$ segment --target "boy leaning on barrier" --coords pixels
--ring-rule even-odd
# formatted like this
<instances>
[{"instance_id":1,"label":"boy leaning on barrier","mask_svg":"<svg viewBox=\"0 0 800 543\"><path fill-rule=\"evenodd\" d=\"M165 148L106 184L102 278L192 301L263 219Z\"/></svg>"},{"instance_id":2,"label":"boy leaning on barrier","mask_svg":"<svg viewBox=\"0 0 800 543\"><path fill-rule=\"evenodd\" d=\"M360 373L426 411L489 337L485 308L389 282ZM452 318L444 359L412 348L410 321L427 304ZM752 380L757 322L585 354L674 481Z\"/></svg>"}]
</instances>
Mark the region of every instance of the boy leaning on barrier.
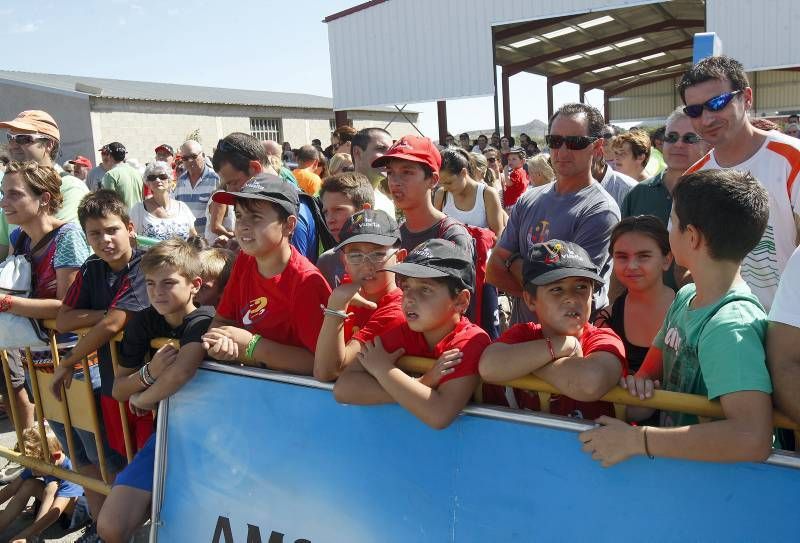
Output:
<instances>
[{"instance_id":1,"label":"boy leaning on barrier","mask_svg":"<svg viewBox=\"0 0 800 543\"><path fill-rule=\"evenodd\" d=\"M670 237L671 249L677 264L690 270L694 281L679 291L640 370L621 382L633 396L650 397L658 382L667 391L706 395L710 400L719 399L726 418L700 424L696 416L662 411L662 428L633 427L614 419L602 418L597 421L604 426L580 434L584 450L607 467L637 454L710 461L762 461L770 455L772 439L771 383L765 360L766 316L759 302L740 275L741 260L757 245L766 228L769 212L769 195L752 174L729 170L706 170L683 176L674 189Z\"/></svg>"},{"instance_id":2,"label":"boy leaning on barrier","mask_svg":"<svg viewBox=\"0 0 800 543\"><path fill-rule=\"evenodd\" d=\"M397 402L433 429L443 429L451 423L467 403L479 382L478 364L482 351L491 343L488 334L464 316L469 305L475 274L471 255L451 241L433 238L417 246L402 263L384 269L397 274L403 294L402 307L405 318L402 322L386 330L373 340L361 344L355 361L345 369L334 387L335 399L341 403L368 405ZM422 378L411 377L394 364L404 355L437 359L435 366Z\"/></svg>"},{"instance_id":3,"label":"boy leaning on barrier","mask_svg":"<svg viewBox=\"0 0 800 543\"><path fill-rule=\"evenodd\" d=\"M78 498L83 495L83 489L80 485L49 475L41 474L27 467L18 477L0 490L0 505L11 500L0 513L0 532L6 530L19 516L32 497L39 501L39 506L34 522L20 532L3 540L15 543L24 543L29 537L38 535L58 520L62 514L69 514ZM23 449L26 456L44 460L44 447L38 430L29 428L23 431ZM50 455L50 463L63 469L72 470L70 461L63 451L54 433L46 432L47 445Z\"/></svg>"},{"instance_id":4,"label":"boy leaning on barrier","mask_svg":"<svg viewBox=\"0 0 800 543\"><path fill-rule=\"evenodd\" d=\"M105 454L112 474L118 471L125 463L123 456L125 449L118 403L112 396L114 373L109 341L123 330L132 315L148 306L144 280L139 269L142 252L134 247L135 231L124 203L112 190L100 190L85 196L78 208L79 220L94 254L86 260L66 295L56 321L57 329L62 332L90 327L89 332L80 339L69 355L63 358L55 371L51 387L52 393L60 400L62 383L68 388L72 380L73 368L85 357L96 351L99 359L100 373L100 392L96 399L102 412L102 431L101 441L111 446ZM87 453L91 463L85 466L77 466L78 471L94 478L100 478L99 461L93 436L86 440L81 432L75 440L77 457ZM87 490L87 499L93 518L99 512L104 496Z\"/></svg>"},{"instance_id":5,"label":"boy leaning on barrier","mask_svg":"<svg viewBox=\"0 0 800 543\"><path fill-rule=\"evenodd\" d=\"M593 293L603 281L587 252L577 244L559 240L551 240L533 246L523 261L523 301L538 318L538 323L521 323L512 327L484 352L480 362L480 373L484 380L499 383L534 374L557 388L561 393L550 397L549 413L586 419L614 413L613 404L597 401L617 384L627 370L623 341L609 328L597 328L589 323ZM540 410L539 397L535 392L514 389L513 394L506 394L506 400L510 407ZM492 403L503 403L502 398L489 398L486 393L496 390L488 387L483 399Z\"/></svg>"},{"instance_id":6,"label":"boy leaning on barrier","mask_svg":"<svg viewBox=\"0 0 800 543\"><path fill-rule=\"evenodd\" d=\"M115 399L123 402L150 387L166 369L183 358L196 359L205 355L201 340L215 314L213 307L196 307L194 301L202 282L201 275L203 271L199 251L183 240L175 238L161 242L148 250L142 258L140 268L145 280L150 306L134 315L120 345L119 354L120 375L114 381L113 394ZM151 500L155 454L155 435L153 432L128 466L119 473L99 515L97 526L98 535L108 543L128 541L140 525L147 519ZM180 342L179 350L168 343L154 352L149 362L145 363L146 357L151 354L150 341L157 338L173 338ZM152 414L148 411L142 415L148 416Z\"/></svg>"}]
</instances>

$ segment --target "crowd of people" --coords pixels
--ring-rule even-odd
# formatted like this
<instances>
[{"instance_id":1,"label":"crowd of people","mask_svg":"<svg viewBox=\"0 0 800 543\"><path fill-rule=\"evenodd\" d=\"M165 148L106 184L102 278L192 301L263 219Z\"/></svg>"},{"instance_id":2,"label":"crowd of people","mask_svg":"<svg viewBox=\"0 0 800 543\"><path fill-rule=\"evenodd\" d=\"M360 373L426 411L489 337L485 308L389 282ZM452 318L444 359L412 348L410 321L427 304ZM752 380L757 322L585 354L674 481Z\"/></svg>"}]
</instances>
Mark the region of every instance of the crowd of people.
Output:
<instances>
[{"instance_id":1,"label":"crowd of people","mask_svg":"<svg viewBox=\"0 0 800 543\"><path fill-rule=\"evenodd\" d=\"M72 379L84 379L79 362L88 356L103 426L102 445L115 482L108 497L84 490L94 523L85 540L125 541L149 516L155 452L152 410L191 379L204 359L245 364L333 381L336 400L348 404L398 403L433 429L447 428L480 387L482 402L515 409L542 410L538 394L501 385L531 373L555 386L548 413L598 421L600 426L579 434L582 449L606 467L638 455L725 462L765 460L774 446L792 447L786 436L773 434L772 403L800 423L800 356L795 346L800 339L800 143L795 116L782 131L756 127L748 115L755 97L740 62L723 56L701 60L684 74L678 86L683 103L656 132L620 131L588 104L563 104L549 121L544 154L529 137L451 135L440 146L421 136L393 137L382 128L337 128L327 150L316 141L297 149L237 132L222 138L207 156L199 141L160 145L142 172L128 163L124 145L115 141L100 148L102 164L94 168L86 157L74 157L72 175L55 167L61 138L56 121L43 111L25 111L0 126L8 132L9 159L2 181L0 252L29 255L36 272L33 297L0 297L0 312L56 321L63 354L55 369L48 351L34 353L37 369L53 372L51 391L57 398ZM681 413L631 407L621 421L603 396L618 384L643 400L659 388L719 399L726 418L707 422ZM0 492L18 513L32 495L43 502L34 529L55 520L76 491L28 473ZM93 434L75 430L76 456L68 464L64 425L48 422L58 441L49 447L55 461L96 478L101 471ZM12 392L25 429L35 426L20 355L9 352ZM117 402L125 402L138 453L127 466ZM436 361L424 375L411 375L396 366L404 354ZM108 342L123 329L118 372L114 374ZM150 350L151 338L172 337L181 345ZM28 455L42 457L42 445L25 445ZM145 251L137 247L137 238L158 242ZM79 341L70 331L90 328Z\"/></svg>"}]
</instances>

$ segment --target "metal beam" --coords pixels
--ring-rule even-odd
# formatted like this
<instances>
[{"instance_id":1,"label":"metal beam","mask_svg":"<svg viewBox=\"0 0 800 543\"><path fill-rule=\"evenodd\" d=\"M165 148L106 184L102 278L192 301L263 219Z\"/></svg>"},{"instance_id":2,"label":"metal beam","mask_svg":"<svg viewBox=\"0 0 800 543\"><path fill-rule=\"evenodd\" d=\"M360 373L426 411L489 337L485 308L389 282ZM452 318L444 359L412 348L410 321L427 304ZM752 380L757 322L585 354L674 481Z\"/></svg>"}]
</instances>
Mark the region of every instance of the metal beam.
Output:
<instances>
[{"instance_id":1,"label":"metal beam","mask_svg":"<svg viewBox=\"0 0 800 543\"><path fill-rule=\"evenodd\" d=\"M579 102L581 103L585 103L585 95L587 91L587 87L585 85L581 84L579 86Z\"/></svg>"},{"instance_id":2,"label":"metal beam","mask_svg":"<svg viewBox=\"0 0 800 543\"><path fill-rule=\"evenodd\" d=\"M679 28L704 27L706 21L702 19L677 20L663 21L628 31L612 35L602 39L559 50L504 66L504 69L508 71L509 75L513 75L531 67L577 53L581 53L590 48L595 48L623 40L641 36L643 34L658 32Z\"/></svg>"},{"instance_id":3,"label":"metal beam","mask_svg":"<svg viewBox=\"0 0 800 543\"><path fill-rule=\"evenodd\" d=\"M503 132L506 137L510 137L511 135L510 97L509 80L509 76L503 69L502 76L502 88L503 110Z\"/></svg>"},{"instance_id":4,"label":"metal beam","mask_svg":"<svg viewBox=\"0 0 800 543\"><path fill-rule=\"evenodd\" d=\"M448 131L447 124L447 120L446 101L437 101L438 126L439 130L439 143L444 146L446 141Z\"/></svg>"},{"instance_id":5,"label":"metal beam","mask_svg":"<svg viewBox=\"0 0 800 543\"><path fill-rule=\"evenodd\" d=\"M501 30L494 33L495 40L503 40L515 37L524 34L531 34L536 31L561 22L578 17L576 14L571 16L565 16L546 19L539 19Z\"/></svg>"},{"instance_id":6,"label":"metal beam","mask_svg":"<svg viewBox=\"0 0 800 543\"><path fill-rule=\"evenodd\" d=\"M547 112L548 110L547 116L548 122L552 118L554 110L554 97L553 90L554 84L552 83L550 78L547 78Z\"/></svg>"},{"instance_id":7,"label":"metal beam","mask_svg":"<svg viewBox=\"0 0 800 543\"><path fill-rule=\"evenodd\" d=\"M656 65L649 65L637 70L620 75L610 77L582 84L581 87L584 87L588 89L596 88L600 88L609 83L620 81L621 77L625 77L641 75L653 70L660 70L678 64L692 63L693 57L684 57L686 58L676 59Z\"/></svg>"},{"instance_id":8,"label":"metal beam","mask_svg":"<svg viewBox=\"0 0 800 543\"><path fill-rule=\"evenodd\" d=\"M642 79L623 85L608 89L604 89L605 94L608 96L613 96L634 88L656 82L681 76L685 71L675 71L658 75L656 76Z\"/></svg>"},{"instance_id":9,"label":"metal beam","mask_svg":"<svg viewBox=\"0 0 800 543\"><path fill-rule=\"evenodd\" d=\"M339 110L334 112L336 128L343 126L350 126L350 121L348 120L347 111L345 110Z\"/></svg>"},{"instance_id":10,"label":"metal beam","mask_svg":"<svg viewBox=\"0 0 800 543\"><path fill-rule=\"evenodd\" d=\"M679 50L693 47L693 40L684 40L682 41L664 45L618 58L603 61L593 65L585 66L563 73L551 76L556 83L568 81L575 77L586 73L593 70L615 65L619 63L640 59L642 57L661 52Z\"/></svg>"}]
</instances>

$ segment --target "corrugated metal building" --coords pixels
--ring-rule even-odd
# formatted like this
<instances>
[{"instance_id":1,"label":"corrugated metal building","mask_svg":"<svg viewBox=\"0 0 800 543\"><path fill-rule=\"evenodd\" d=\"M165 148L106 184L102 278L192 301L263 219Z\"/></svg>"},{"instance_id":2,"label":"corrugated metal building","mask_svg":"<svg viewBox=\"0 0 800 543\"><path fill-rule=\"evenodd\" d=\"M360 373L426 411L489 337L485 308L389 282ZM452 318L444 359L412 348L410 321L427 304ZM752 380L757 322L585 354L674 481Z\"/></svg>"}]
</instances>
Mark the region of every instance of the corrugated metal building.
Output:
<instances>
[{"instance_id":1,"label":"corrugated metal building","mask_svg":"<svg viewBox=\"0 0 800 543\"><path fill-rule=\"evenodd\" d=\"M142 162L152 160L154 147L167 142L177 148L189 134L197 130L206 149L210 151L219 139L234 131L250 133L261 139L288 141L296 148L318 137L326 146L335 124L331 98L312 95L206 87L9 71L0 71L0 119L11 119L20 111L28 109L43 109L52 114L59 124L62 137L61 163L76 154L98 159L96 149L112 140L125 143L130 156ZM385 126L396 137L413 132L418 113L406 110L402 116L394 108L366 107L350 111L349 119L357 129L369 126Z\"/></svg>"},{"instance_id":2,"label":"corrugated metal building","mask_svg":"<svg viewBox=\"0 0 800 543\"><path fill-rule=\"evenodd\" d=\"M566 80L580 85L581 96L591 89L602 89L606 97L606 113L614 122L663 118L681 101L674 91L675 80L692 61L692 36L699 31L716 32L723 44L724 52L740 60L752 72L757 114L773 114L777 111L800 109L800 72L772 70L796 70L800 63L797 29L800 25L800 3L795 0L766 0L758 3L747 0L546 0L533 2L524 0L436 0L373 0L327 18L333 82L334 109L452 99L502 93L508 109L508 78L523 71L547 77L549 109L553 110L552 86ZM503 66L501 81L496 81L495 66ZM510 112L506 109L504 126L510 126ZM357 49L361 55L347 54Z\"/></svg>"}]
</instances>

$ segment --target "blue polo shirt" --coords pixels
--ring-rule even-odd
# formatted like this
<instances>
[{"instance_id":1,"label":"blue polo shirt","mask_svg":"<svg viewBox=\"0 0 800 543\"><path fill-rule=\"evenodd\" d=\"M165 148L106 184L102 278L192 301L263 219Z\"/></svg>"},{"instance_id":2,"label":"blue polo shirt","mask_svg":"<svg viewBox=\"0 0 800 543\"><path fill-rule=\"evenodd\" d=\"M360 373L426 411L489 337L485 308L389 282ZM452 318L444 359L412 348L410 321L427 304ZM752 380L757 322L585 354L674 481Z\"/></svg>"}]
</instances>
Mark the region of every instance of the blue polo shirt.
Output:
<instances>
[{"instance_id":1,"label":"blue polo shirt","mask_svg":"<svg viewBox=\"0 0 800 543\"><path fill-rule=\"evenodd\" d=\"M178 178L175 190L172 196L177 200L183 202L189 207L195 217L195 228L198 233L204 234L207 220L206 215L206 211L211 195L219 189L220 179L218 175L209 167L205 166L200 178L193 188L187 171Z\"/></svg>"},{"instance_id":2,"label":"blue polo shirt","mask_svg":"<svg viewBox=\"0 0 800 543\"><path fill-rule=\"evenodd\" d=\"M52 475L46 475L39 477L35 477L30 468L26 468L19 476L22 481L33 478L38 478L43 480L45 486L52 482L56 482L58 486L55 497L63 497L70 498L82 496L84 492L83 487L75 483L66 480L62 480ZM58 467L72 471L73 467L68 457L64 457L63 463Z\"/></svg>"}]
</instances>

